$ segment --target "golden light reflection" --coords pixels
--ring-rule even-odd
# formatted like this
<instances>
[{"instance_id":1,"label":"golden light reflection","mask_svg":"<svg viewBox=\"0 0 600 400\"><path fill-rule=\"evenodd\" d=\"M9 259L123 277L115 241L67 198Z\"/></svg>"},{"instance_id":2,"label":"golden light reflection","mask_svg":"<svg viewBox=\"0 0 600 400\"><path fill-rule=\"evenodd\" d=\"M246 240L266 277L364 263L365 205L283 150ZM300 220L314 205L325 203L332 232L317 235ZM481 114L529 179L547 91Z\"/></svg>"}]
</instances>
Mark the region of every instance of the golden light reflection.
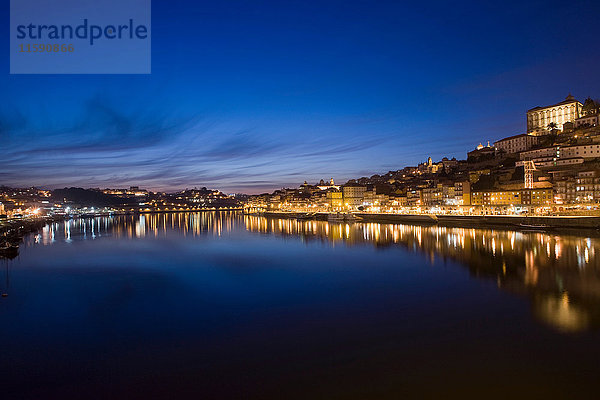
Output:
<instances>
[{"instance_id":1,"label":"golden light reflection","mask_svg":"<svg viewBox=\"0 0 600 400\"><path fill-rule=\"evenodd\" d=\"M152 213L88 219L77 219L51 224L43 228L37 239L31 238L31 245L52 245L59 241L93 240L108 236L133 240L147 237L156 238L179 235L191 238L207 235L218 236L241 228L251 233L259 233L285 237L300 237L303 242L319 241L350 246L369 244L379 247L396 246L411 252L422 254L433 266L436 260L449 259L468 268L470 274L480 279L489 279L502 289L530 297L535 314L540 320L562 331L577 331L600 325L600 258L596 249L600 247L600 238L530 232L504 231L500 230L368 223L331 223L324 221L269 218L232 211L224 212L209 211L185 213Z\"/></svg>"},{"instance_id":2,"label":"golden light reflection","mask_svg":"<svg viewBox=\"0 0 600 400\"><path fill-rule=\"evenodd\" d=\"M591 323L591 313L579 306L570 302L568 293L555 297L549 296L534 299L534 313L543 321L561 331L569 333L583 331L588 329Z\"/></svg>"},{"instance_id":3,"label":"golden light reflection","mask_svg":"<svg viewBox=\"0 0 600 400\"><path fill-rule=\"evenodd\" d=\"M477 277L494 279L498 287L531 297L534 304L534 314L543 322L561 331L566 332L589 329L593 314L597 321L596 325L600 326L600 259L594 255L600 244L600 238L589 238L533 232L503 231L487 229L470 229L433 226L421 226L367 223L339 224L317 221L289 220L284 224L268 226L264 217L247 215L244 219L246 230L283 236L301 235L306 243L318 239L348 245L371 243L377 246L396 245L403 247L409 251L422 253L433 265L436 257L449 258L467 266ZM594 314L590 309L598 310Z\"/></svg>"}]
</instances>

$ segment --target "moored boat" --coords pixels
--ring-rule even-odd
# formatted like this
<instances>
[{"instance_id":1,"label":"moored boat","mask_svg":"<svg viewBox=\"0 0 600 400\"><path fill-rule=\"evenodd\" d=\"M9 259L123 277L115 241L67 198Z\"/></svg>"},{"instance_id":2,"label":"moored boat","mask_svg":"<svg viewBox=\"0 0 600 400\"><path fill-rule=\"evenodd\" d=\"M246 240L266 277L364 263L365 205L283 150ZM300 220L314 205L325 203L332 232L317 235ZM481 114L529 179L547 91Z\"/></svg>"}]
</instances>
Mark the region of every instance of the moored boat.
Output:
<instances>
[{"instance_id":1,"label":"moored boat","mask_svg":"<svg viewBox=\"0 0 600 400\"><path fill-rule=\"evenodd\" d=\"M339 212L335 213L332 213L328 214L328 221L331 222L353 222L357 220L356 216L350 213L346 213Z\"/></svg>"},{"instance_id":2,"label":"moored boat","mask_svg":"<svg viewBox=\"0 0 600 400\"><path fill-rule=\"evenodd\" d=\"M530 224L526 224L520 223L519 226L521 229L526 230L547 230L551 228L547 225L539 224L540 225Z\"/></svg>"}]
</instances>

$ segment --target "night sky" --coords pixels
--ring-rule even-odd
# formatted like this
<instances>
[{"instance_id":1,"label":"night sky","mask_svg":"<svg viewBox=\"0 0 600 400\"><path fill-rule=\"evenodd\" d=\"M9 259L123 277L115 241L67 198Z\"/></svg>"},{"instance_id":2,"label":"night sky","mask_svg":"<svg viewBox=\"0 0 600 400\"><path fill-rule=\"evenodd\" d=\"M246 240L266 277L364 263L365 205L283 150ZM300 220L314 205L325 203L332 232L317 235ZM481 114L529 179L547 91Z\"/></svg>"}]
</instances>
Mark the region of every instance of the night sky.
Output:
<instances>
[{"instance_id":1,"label":"night sky","mask_svg":"<svg viewBox=\"0 0 600 400\"><path fill-rule=\"evenodd\" d=\"M535 106L557 103L571 93L582 102L588 95L600 99L600 2L565 1L474 3L445 2L319 1L236 2L152 1L152 75L9 75L8 34L2 42L3 59L0 80L0 184L15 186L66 187L118 187L137 185L150 189L171 190L205 186L229 192L256 193L332 177L338 181L395 170L424 161L430 156L437 161L444 156L462 158L478 144L525 132L525 111ZM2 29L8 32L8 1L2 1Z\"/></svg>"}]
</instances>

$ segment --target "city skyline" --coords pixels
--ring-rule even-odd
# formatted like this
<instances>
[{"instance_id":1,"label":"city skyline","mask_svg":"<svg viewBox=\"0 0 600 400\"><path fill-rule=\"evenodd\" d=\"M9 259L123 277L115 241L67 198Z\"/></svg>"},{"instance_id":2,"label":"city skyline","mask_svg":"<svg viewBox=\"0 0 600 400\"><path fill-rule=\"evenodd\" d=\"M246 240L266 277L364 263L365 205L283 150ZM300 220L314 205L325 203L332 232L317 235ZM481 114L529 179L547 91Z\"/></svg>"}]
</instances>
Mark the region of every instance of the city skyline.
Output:
<instances>
[{"instance_id":1,"label":"city skyline","mask_svg":"<svg viewBox=\"0 0 600 400\"><path fill-rule=\"evenodd\" d=\"M437 161L445 156L461 159L478 144L526 132L525 112L530 108L559 102L570 92L580 101L600 93L600 84L593 75L600 54L585 39L593 36L598 5L547 3L531 3L517 7L486 5L362 5L356 3L337 8L335 2L317 7L299 4L278 5L238 3L226 6L187 3L168 5L154 3L152 72L149 76L92 75L5 75L0 79L2 102L0 133L2 166L0 184L24 187L118 187L136 185L167 192L188 187L213 187L228 192L259 193L333 177L340 182L424 162L429 155Z\"/></svg>"},{"instance_id":2,"label":"city skyline","mask_svg":"<svg viewBox=\"0 0 600 400\"><path fill-rule=\"evenodd\" d=\"M552 155L553 149L557 146L550 146L544 149L533 150L532 152L523 151L530 149L532 145L537 144L540 136L547 136L553 127L560 127L561 132L563 129L563 124L558 125L555 121L562 121L571 123L573 126L568 129L572 132L573 127L580 127L584 129L592 122L595 127L597 123L597 114L593 114L595 119L592 121L587 120L588 117L579 118L582 108L582 103L569 94L566 100L553 105L541 106L537 106L527 111L527 121L529 122L531 112L538 114L545 112L548 119L540 121L537 132L530 132L499 139L491 146L489 139L486 146L481 143L473 149L465 149L466 157L452 157L451 161L464 163L473 157L477 158L486 155L491 149L496 155L503 154L521 154L521 159L531 153L534 161L541 165L547 166L552 165L557 165L555 160L549 164L547 158L539 158L540 154L550 153L545 156ZM426 160L414 165L402 165L392 170L386 171L375 171L372 176L388 175L391 173L401 173L402 171L414 169L416 171L424 168L430 172L433 164L434 169L439 164L440 170L446 168L444 163L451 160L446 155L432 164L434 160L429 156L422 156L422 160L426 158ZM304 179L304 184L300 184L301 181L294 182L286 186L276 187L273 186L262 191L256 192L233 192L225 190L217 186L209 188L209 190L216 190L224 193L254 195L268 193L279 189L301 187L305 186L306 184L315 186L326 185L323 178L313 180ZM109 190L112 189L127 190L128 187L133 190L137 190L141 186L132 182L122 185L112 185L108 181L107 186L101 187L91 182L85 189ZM200 188L207 189L205 185L198 185L193 187L170 187L167 189L147 187L140 188L149 191L159 193L177 193ZM566 109L564 116L562 113L562 104L566 103L575 104L579 104L579 114L566 115ZM369 180L370 175L349 177L339 182L337 187L339 190L339 184L346 184L365 179ZM564 155L567 154L571 157L579 154L577 148L583 146L567 146L572 147L572 151L563 151ZM60 186L39 186L33 185L28 187L43 189L60 189ZM591 101L595 108L600 102L589 97L583 102ZM527 137L527 142L521 143L521 137ZM27 188L27 186L17 185L13 188ZM326 181L330 180L333 187L334 177L324 180ZM592 156L596 153L592 151L587 158ZM555 114L551 116L551 110L555 110ZM0 184L0 186L8 187L10 186ZM568 164L570 159L564 160Z\"/></svg>"}]
</instances>

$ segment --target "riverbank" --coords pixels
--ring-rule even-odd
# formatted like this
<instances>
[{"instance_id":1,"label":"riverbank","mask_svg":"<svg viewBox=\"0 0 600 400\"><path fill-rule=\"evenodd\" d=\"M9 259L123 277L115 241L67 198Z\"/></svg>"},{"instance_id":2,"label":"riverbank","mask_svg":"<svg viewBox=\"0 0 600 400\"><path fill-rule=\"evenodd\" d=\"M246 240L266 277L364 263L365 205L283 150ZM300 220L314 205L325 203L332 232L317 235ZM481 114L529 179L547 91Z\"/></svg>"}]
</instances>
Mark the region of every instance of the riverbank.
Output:
<instances>
[{"instance_id":1,"label":"riverbank","mask_svg":"<svg viewBox=\"0 0 600 400\"><path fill-rule=\"evenodd\" d=\"M506 216L496 215L474 216L450 215L416 214L356 213L354 215L358 218L358 222L387 223L417 225L429 226L434 225L463 228L501 228L513 230L531 230L550 231L558 229L581 230L600 230L600 216ZM272 218L283 218L304 219L327 220L328 213L305 213L283 212L265 212L261 215Z\"/></svg>"},{"instance_id":2,"label":"riverbank","mask_svg":"<svg viewBox=\"0 0 600 400\"><path fill-rule=\"evenodd\" d=\"M526 229L549 230L560 229L564 228L569 229L595 230L600 228L600 217L596 216L511 216L495 215L473 216L449 215L406 215L361 213L355 215L365 222L412 223L435 224L441 226L453 227L478 228L486 227L493 228Z\"/></svg>"},{"instance_id":3,"label":"riverbank","mask_svg":"<svg viewBox=\"0 0 600 400\"><path fill-rule=\"evenodd\" d=\"M47 224L64 220L65 216L46 216L42 217L28 218L2 221L0 224L0 258L13 258L17 256L19 247L22 242L25 235L38 231Z\"/></svg>"}]
</instances>

